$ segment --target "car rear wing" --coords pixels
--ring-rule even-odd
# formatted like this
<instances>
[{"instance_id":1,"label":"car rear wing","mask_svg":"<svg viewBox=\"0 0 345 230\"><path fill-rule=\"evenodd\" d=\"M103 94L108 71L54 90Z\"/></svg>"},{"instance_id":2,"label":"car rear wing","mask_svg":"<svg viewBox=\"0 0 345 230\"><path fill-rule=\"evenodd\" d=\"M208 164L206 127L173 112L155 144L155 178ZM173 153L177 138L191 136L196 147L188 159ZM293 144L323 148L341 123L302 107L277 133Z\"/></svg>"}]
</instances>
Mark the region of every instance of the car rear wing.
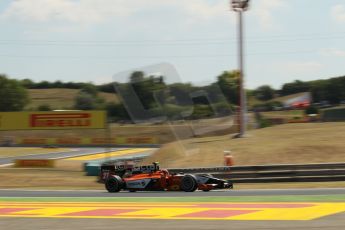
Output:
<instances>
[{"instance_id":1,"label":"car rear wing","mask_svg":"<svg viewBox=\"0 0 345 230\"><path fill-rule=\"evenodd\" d=\"M146 173L150 173L155 172L159 170L159 164L155 162L151 165L141 166L137 166L126 164L116 165L118 164L107 164L101 165L99 178L97 182L103 183L110 177L113 175L117 175L121 177L121 178L126 174L124 173L129 172L133 174Z\"/></svg>"}]
</instances>

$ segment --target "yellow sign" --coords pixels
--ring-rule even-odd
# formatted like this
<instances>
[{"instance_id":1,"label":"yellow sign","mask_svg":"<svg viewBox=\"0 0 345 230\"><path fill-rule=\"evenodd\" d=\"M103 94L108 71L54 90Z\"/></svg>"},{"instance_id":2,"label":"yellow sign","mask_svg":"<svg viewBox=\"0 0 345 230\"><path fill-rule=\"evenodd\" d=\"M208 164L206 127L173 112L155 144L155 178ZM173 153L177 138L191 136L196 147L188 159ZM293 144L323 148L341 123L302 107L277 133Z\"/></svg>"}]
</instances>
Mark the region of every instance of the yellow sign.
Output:
<instances>
[{"instance_id":1,"label":"yellow sign","mask_svg":"<svg viewBox=\"0 0 345 230\"><path fill-rule=\"evenodd\" d=\"M105 111L51 111L47 112L0 112L0 130L52 130L75 129L104 129L106 126L106 115Z\"/></svg>"}]
</instances>

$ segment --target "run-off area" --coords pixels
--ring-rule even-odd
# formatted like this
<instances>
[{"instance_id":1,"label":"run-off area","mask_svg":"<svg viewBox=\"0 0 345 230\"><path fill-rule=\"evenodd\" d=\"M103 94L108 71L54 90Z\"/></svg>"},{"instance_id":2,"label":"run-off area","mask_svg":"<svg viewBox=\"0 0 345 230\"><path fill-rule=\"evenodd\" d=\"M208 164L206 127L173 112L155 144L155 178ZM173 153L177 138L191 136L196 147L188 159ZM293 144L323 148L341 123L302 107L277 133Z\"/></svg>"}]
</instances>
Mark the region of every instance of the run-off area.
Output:
<instances>
[{"instance_id":1,"label":"run-off area","mask_svg":"<svg viewBox=\"0 0 345 230\"><path fill-rule=\"evenodd\" d=\"M253 220L314 220L318 218L340 213L345 212L345 203L335 203L283 202L255 202L251 203L245 202L139 202L43 202L27 202L7 201L0 203L0 217L43 218L106 218L129 219L170 219L193 220L244 220L248 221Z\"/></svg>"}]
</instances>

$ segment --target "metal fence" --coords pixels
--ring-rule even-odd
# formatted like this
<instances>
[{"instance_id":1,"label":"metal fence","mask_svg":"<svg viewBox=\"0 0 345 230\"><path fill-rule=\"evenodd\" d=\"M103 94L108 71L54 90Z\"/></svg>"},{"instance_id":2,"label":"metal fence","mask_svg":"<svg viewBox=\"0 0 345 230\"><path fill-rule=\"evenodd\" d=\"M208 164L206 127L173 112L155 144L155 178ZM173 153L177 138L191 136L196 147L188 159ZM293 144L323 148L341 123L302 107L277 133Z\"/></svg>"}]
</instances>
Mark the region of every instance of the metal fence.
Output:
<instances>
[{"instance_id":1,"label":"metal fence","mask_svg":"<svg viewBox=\"0 0 345 230\"><path fill-rule=\"evenodd\" d=\"M299 164L269 165L247 166L216 167L208 168L175 168L169 169L169 172L174 173L182 173L205 174L210 174L218 178L228 179L233 181L235 183L266 183L273 182L271 183L280 182L314 182L337 181L345 181L345 163L329 163L327 164Z\"/></svg>"}]
</instances>

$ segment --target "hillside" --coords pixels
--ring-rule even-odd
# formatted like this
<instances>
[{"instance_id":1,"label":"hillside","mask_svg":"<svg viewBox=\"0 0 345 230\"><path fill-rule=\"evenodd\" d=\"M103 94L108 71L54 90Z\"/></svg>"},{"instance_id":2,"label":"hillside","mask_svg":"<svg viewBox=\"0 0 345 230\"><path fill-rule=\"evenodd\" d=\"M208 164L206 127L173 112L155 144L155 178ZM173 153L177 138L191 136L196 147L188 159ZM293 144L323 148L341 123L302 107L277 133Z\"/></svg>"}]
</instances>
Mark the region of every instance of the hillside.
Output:
<instances>
[{"instance_id":1,"label":"hillside","mask_svg":"<svg viewBox=\"0 0 345 230\"><path fill-rule=\"evenodd\" d=\"M55 88L49 89L28 89L30 98L30 102L26 108L35 110L38 106L46 104L51 106L52 109L66 109L71 108L74 104L74 99L80 90L76 89ZM99 92L99 96L107 102L118 102L118 98L115 94Z\"/></svg>"},{"instance_id":2,"label":"hillside","mask_svg":"<svg viewBox=\"0 0 345 230\"><path fill-rule=\"evenodd\" d=\"M235 160L236 165L284 164L289 163L315 163L338 162L345 162L344 146L345 132L345 122L339 122L335 123L319 123L287 124L261 129L249 131L247 138L233 139L229 135L217 137L192 139L178 142L170 143L164 146L146 161L148 162L160 161L163 167L185 167L216 166L223 165L223 155L225 150L230 150Z\"/></svg>"}]
</instances>

